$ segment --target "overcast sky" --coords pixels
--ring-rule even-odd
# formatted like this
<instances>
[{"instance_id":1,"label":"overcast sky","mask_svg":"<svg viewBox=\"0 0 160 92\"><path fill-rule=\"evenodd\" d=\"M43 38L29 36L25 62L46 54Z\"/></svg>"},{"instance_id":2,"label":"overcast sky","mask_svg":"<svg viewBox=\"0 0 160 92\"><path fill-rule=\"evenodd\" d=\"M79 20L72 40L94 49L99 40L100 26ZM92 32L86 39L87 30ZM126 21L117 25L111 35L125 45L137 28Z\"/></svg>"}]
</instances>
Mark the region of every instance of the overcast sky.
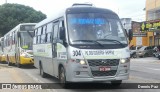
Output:
<instances>
[{"instance_id":1,"label":"overcast sky","mask_svg":"<svg viewBox=\"0 0 160 92\"><path fill-rule=\"evenodd\" d=\"M107 8L112 10L117 13L120 17L121 18L132 18L132 20L137 21L144 21L145 19L145 11L142 10L145 8L145 1L147 0L7 0L8 3L16 3L26 5L32 7L36 10L40 11L47 15L47 17L49 17L53 15L53 14L66 8L71 6L74 3L81 3L88 2L93 3L96 7ZM4 4L6 0L0 0L0 5Z\"/></svg>"}]
</instances>

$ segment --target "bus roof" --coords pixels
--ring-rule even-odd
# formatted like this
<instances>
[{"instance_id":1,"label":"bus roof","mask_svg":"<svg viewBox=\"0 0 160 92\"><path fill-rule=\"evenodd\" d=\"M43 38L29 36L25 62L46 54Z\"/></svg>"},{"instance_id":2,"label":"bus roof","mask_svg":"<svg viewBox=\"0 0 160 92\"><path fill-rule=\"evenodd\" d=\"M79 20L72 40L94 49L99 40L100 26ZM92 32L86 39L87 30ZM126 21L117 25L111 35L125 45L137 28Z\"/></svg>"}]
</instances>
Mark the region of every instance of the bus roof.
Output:
<instances>
[{"instance_id":1,"label":"bus roof","mask_svg":"<svg viewBox=\"0 0 160 92\"><path fill-rule=\"evenodd\" d=\"M54 20L55 19L62 17L64 15L65 11L63 12L62 12L58 14L55 16L50 17L45 19L38 23L35 27L36 28L50 22Z\"/></svg>"},{"instance_id":2,"label":"bus roof","mask_svg":"<svg viewBox=\"0 0 160 92\"><path fill-rule=\"evenodd\" d=\"M106 13L110 14L114 14L118 15L116 13L108 9L95 7L91 6L86 6L88 7L71 7L66 10L66 13L83 13L87 12L96 13L105 13L108 14Z\"/></svg>"}]
</instances>

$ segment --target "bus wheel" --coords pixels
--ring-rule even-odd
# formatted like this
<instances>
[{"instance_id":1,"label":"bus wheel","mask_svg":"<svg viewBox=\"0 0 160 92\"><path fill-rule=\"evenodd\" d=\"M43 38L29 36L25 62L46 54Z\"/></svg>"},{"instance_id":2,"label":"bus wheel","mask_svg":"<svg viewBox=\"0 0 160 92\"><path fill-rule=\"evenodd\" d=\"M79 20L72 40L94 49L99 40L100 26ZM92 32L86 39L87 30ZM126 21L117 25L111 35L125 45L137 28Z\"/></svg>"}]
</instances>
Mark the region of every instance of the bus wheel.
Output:
<instances>
[{"instance_id":1,"label":"bus wheel","mask_svg":"<svg viewBox=\"0 0 160 92\"><path fill-rule=\"evenodd\" d=\"M8 56L7 55L7 60L8 66L11 66L12 64L9 60Z\"/></svg>"},{"instance_id":2,"label":"bus wheel","mask_svg":"<svg viewBox=\"0 0 160 92\"><path fill-rule=\"evenodd\" d=\"M9 60L8 62L8 66L11 66L12 64Z\"/></svg>"},{"instance_id":3,"label":"bus wheel","mask_svg":"<svg viewBox=\"0 0 160 92\"><path fill-rule=\"evenodd\" d=\"M41 64L39 64L40 75L44 78L48 75L45 73Z\"/></svg>"},{"instance_id":4,"label":"bus wheel","mask_svg":"<svg viewBox=\"0 0 160 92\"><path fill-rule=\"evenodd\" d=\"M21 68L21 64L19 63L17 63L17 67L20 68Z\"/></svg>"},{"instance_id":5,"label":"bus wheel","mask_svg":"<svg viewBox=\"0 0 160 92\"><path fill-rule=\"evenodd\" d=\"M66 79L66 77L64 67L61 67L59 73L59 77L60 83L63 88L66 88L67 87L66 82L67 84Z\"/></svg>"},{"instance_id":6,"label":"bus wheel","mask_svg":"<svg viewBox=\"0 0 160 92\"><path fill-rule=\"evenodd\" d=\"M118 80L114 81L111 81L111 85L114 86L118 87L119 86L122 84L122 80Z\"/></svg>"}]
</instances>

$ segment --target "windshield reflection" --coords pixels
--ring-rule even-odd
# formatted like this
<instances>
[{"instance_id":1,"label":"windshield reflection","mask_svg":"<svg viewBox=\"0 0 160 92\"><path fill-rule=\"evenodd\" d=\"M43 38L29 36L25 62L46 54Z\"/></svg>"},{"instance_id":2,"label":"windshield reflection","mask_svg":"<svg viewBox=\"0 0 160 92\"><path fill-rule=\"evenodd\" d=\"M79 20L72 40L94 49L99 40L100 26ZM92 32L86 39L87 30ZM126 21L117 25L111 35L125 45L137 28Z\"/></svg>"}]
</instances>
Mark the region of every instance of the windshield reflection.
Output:
<instances>
[{"instance_id":1,"label":"windshield reflection","mask_svg":"<svg viewBox=\"0 0 160 92\"><path fill-rule=\"evenodd\" d=\"M120 23L119 19L115 18L111 15L96 13L84 13L82 14L68 14L67 16L68 20L68 24L69 36L71 44L85 44L87 42L89 44L94 44L93 42L81 41L83 42L77 41L74 40L90 40L95 41L101 39L107 39L116 40L122 43L123 44L127 44L127 40L125 35L121 24ZM101 44L118 44L116 43L111 41L107 41L101 40L104 42Z\"/></svg>"},{"instance_id":2,"label":"windshield reflection","mask_svg":"<svg viewBox=\"0 0 160 92\"><path fill-rule=\"evenodd\" d=\"M33 41L32 37L28 34L28 32L21 32L20 35L20 44L23 49L32 50L33 49L32 44L33 46L33 42L32 39ZM30 32L33 36L34 32Z\"/></svg>"}]
</instances>

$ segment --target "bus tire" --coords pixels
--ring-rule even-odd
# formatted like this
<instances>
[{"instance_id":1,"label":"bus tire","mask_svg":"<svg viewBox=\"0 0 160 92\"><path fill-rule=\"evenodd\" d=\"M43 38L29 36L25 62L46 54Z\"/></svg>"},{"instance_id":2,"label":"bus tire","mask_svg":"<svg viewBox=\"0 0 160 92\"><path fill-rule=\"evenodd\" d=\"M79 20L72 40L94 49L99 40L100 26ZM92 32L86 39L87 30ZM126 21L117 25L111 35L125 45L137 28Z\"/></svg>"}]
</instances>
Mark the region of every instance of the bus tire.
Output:
<instances>
[{"instance_id":1,"label":"bus tire","mask_svg":"<svg viewBox=\"0 0 160 92\"><path fill-rule=\"evenodd\" d=\"M17 63L17 67L20 68L21 68L22 65L19 63Z\"/></svg>"},{"instance_id":2,"label":"bus tire","mask_svg":"<svg viewBox=\"0 0 160 92\"><path fill-rule=\"evenodd\" d=\"M111 81L111 85L117 87L118 87L122 84L122 80L117 80L115 81Z\"/></svg>"},{"instance_id":3,"label":"bus tire","mask_svg":"<svg viewBox=\"0 0 160 92\"><path fill-rule=\"evenodd\" d=\"M63 66L61 66L59 72L59 77L60 83L63 88L67 88L67 84L66 79L65 70Z\"/></svg>"},{"instance_id":4,"label":"bus tire","mask_svg":"<svg viewBox=\"0 0 160 92\"><path fill-rule=\"evenodd\" d=\"M39 68L41 77L44 78L48 75L45 73L41 64L39 64Z\"/></svg>"},{"instance_id":5,"label":"bus tire","mask_svg":"<svg viewBox=\"0 0 160 92\"><path fill-rule=\"evenodd\" d=\"M8 62L8 66L11 66L12 64L9 60Z\"/></svg>"},{"instance_id":6,"label":"bus tire","mask_svg":"<svg viewBox=\"0 0 160 92\"><path fill-rule=\"evenodd\" d=\"M9 61L9 57L7 55L7 60L8 66L11 66L13 64Z\"/></svg>"}]
</instances>

